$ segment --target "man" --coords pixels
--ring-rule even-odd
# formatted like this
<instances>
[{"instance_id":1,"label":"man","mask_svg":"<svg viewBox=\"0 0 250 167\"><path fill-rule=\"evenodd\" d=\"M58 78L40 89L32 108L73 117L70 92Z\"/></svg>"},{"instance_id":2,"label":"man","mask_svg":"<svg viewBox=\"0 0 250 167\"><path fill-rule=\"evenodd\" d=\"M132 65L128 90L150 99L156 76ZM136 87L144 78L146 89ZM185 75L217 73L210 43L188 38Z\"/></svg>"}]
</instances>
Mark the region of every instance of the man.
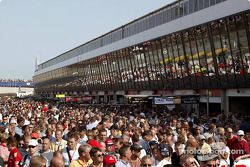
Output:
<instances>
[{"instance_id":1,"label":"man","mask_svg":"<svg viewBox=\"0 0 250 167\"><path fill-rule=\"evenodd\" d=\"M50 147L53 152L57 151L61 151L62 150L66 147L67 143L67 141L63 139L62 138L62 131L60 130L56 130L55 134L56 138L56 141L52 143Z\"/></svg>"},{"instance_id":2,"label":"man","mask_svg":"<svg viewBox=\"0 0 250 167\"><path fill-rule=\"evenodd\" d=\"M130 149L132 153L131 158L131 162L130 160L131 164L131 167L137 167L141 166L141 162L140 157L142 147L138 144L132 144L130 147Z\"/></svg>"},{"instance_id":3,"label":"man","mask_svg":"<svg viewBox=\"0 0 250 167\"><path fill-rule=\"evenodd\" d=\"M199 167L199 164L195 158L191 155L186 154L185 156L185 154L181 156L180 165L183 167Z\"/></svg>"},{"instance_id":4,"label":"man","mask_svg":"<svg viewBox=\"0 0 250 167\"><path fill-rule=\"evenodd\" d=\"M20 117L17 118L17 124L18 124L15 128L15 133L19 135L20 137L23 136L22 129L22 127L24 124L25 119L24 118L20 116Z\"/></svg>"},{"instance_id":5,"label":"man","mask_svg":"<svg viewBox=\"0 0 250 167\"><path fill-rule=\"evenodd\" d=\"M6 128L8 124L8 115L4 115L6 116L3 116L3 119L1 123L0 122L0 126L2 126Z\"/></svg>"},{"instance_id":6,"label":"man","mask_svg":"<svg viewBox=\"0 0 250 167\"><path fill-rule=\"evenodd\" d=\"M106 129L102 129L99 133L99 141L104 142L107 140L107 133Z\"/></svg>"},{"instance_id":7,"label":"man","mask_svg":"<svg viewBox=\"0 0 250 167\"><path fill-rule=\"evenodd\" d=\"M43 138L42 143L42 151L41 149L40 154L46 158L47 158L48 163L49 165L53 157L53 153L50 149L50 144L51 146L50 139L48 138Z\"/></svg>"},{"instance_id":8,"label":"man","mask_svg":"<svg viewBox=\"0 0 250 167\"><path fill-rule=\"evenodd\" d=\"M63 149L63 157L65 164L65 166L69 166L72 160L76 160L79 157L77 143L78 138L77 134L73 133L68 136L67 146Z\"/></svg>"},{"instance_id":9,"label":"man","mask_svg":"<svg viewBox=\"0 0 250 167\"><path fill-rule=\"evenodd\" d=\"M9 137L8 140L8 147L10 151L10 153L8 161L8 167L20 167L20 163L22 162L22 156L20 152L18 151L16 139L13 137Z\"/></svg>"},{"instance_id":10,"label":"man","mask_svg":"<svg viewBox=\"0 0 250 167\"><path fill-rule=\"evenodd\" d=\"M152 160L150 156L147 155L143 157L141 161L141 167L152 167L153 165Z\"/></svg>"},{"instance_id":11,"label":"man","mask_svg":"<svg viewBox=\"0 0 250 167\"><path fill-rule=\"evenodd\" d=\"M171 159L173 151L171 147L164 143L162 143L158 145L158 150L160 153L162 157L162 159L157 166L158 167L163 167L165 165L172 164Z\"/></svg>"},{"instance_id":12,"label":"man","mask_svg":"<svg viewBox=\"0 0 250 167\"><path fill-rule=\"evenodd\" d=\"M209 144L206 143L205 136L201 135L197 138L199 138L198 151L199 153L205 155L203 154L207 154L211 153L212 150Z\"/></svg>"},{"instance_id":13,"label":"man","mask_svg":"<svg viewBox=\"0 0 250 167\"><path fill-rule=\"evenodd\" d=\"M31 158L35 156L39 155L38 146L38 144L37 140L33 139L31 139L29 143L29 152L24 158L24 165L29 166L30 164Z\"/></svg>"},{"instance_id":14,"label":"man","mask_svg":"<svg viewBox=\"0 0 250 167\"><path fill-rule=\"evenodd\" d=\"M152 137L152 132L150 130L146 130L148 131L143 132L142 137L143 138L141 138L139 143L146 152L149 153L150 150L149 141L151 141Z\"/></svg>"},{"instance_id":15,"label":"man","mask_svg":"<svg viewBox=\"0 0 250 167\"><path fill-rule=\"evenodd\" d=\"M71 162L69 167L88 167L90 164L91 157L90 156L91 146L86 144L87 145L81 145L78 149L78 153L79 157L78 155L79 158L74 160L71 161L73 162ZM66 161L65 162L65 166L67 166Z\"/></svg>"},{"instance_id":16,"label":"man","mask_svg":"<svg viewBox=\"0 0 250 167\"><path fill-rule=\"evenodd\" d=\"M131 166L129 162L132 154L130 148L130 146L128 145L124 145L119 149L120 159L116 162L115 166L118 167L131 167Z\"/></svg>"},{"instance_id":17,"label":"man","mask_svg":"<svg viewBox=\"0 0 250 167\"><path fill-rule=\"evenodd\" d=\"M104 155L100 149L96 148L92 148L90 152L91 160L92 158L93 164L89 167L101 167L103 166L103 162L104 158L103 160L104 156L103 158Z\"/></svg>"},{"instance_id":18,"label":"man","mask_svg":"<svg viewBox=\"0 0 250 167\"><path fill-rule=\"evenodd\" d=\"M235 140L232 147L232 159L235 160L240 156L247 154L250 154L250 150L248 142L244 139L244 132L243 130L239 130L237 133L238 139Z\"/></svg>"}]
</instances>

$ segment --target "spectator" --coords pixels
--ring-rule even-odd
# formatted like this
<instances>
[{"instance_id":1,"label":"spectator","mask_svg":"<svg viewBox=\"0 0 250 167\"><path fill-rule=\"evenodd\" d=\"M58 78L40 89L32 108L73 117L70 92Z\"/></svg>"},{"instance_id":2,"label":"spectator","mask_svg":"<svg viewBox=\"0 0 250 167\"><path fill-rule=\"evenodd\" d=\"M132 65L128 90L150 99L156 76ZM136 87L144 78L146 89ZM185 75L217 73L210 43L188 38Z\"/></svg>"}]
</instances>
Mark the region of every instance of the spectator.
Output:
<instances>
[{"instance_id":1,"label":"spectator","mask_svg":"<svg viewBox=\"0 0 250 167\"><path fill-rule=\"evenodd\" d=\"M47 160L42 156L41 155L37 155L37 156L32 157L32 159L31 159L29 167L46 167Z\"/></svg>"},{"instance_id":2,"label":"spectator","mask_svg":"<svg viewBox=\"0 0 250 167\"><path fill-rule=\"evenodd\" d=\"M78 149L78 153L79 157L78 155L79 158L74 160L73 159L69 166L71 167L86 166L90 165L90 161L91 159L90 155L91 147L90 145L81 145ZM67 163L65 163L65 166L67 166Z\"/></svg>"},{"instance_id":3,"label":"spectator","mask_svg":"<svg viewBox=\"0 0 250 167\"><path fill-rule=\"evenodd\" d=\"M247 154L250 154L250 151L249 146L247 142L244 138L244 132L243 130L239 130L237 133L238 138L234 141L232 148L233 151L231 155L232 155L232 159L235 160L240 156Z\"/></svg>"},{"instance_id":4,"label":"spectator","mask_svg":"<svg viewBox=\"0 0 250 167\"><path fill-rule=\"evenodd\" d=\"M94 147L94 148L91 149L90 154L91 158L93 162L92 165L89 166L93 167L102 167L103 165L103 159L104 155L102 151L99 149Z\"/></svg>"},{"instance_id":5,"label":"spectator","mask_svg":"<svg viewBox=\"0 0 250 167\"><path fill-rule=\"evenodd\" d=\"M50 148L53 152L55 151L59 151L63 150L66 146L67 145L67 141L63 139L62 138L62 131L60 130L56 130L55 134L56 138L56 141L52 143L51 144Z\"/></svg>"},{"instance_id":6,"label":"spectator","mask_svg":"<svg viewBox=\"0 0 250 167\"><path fill-rule=\"evenodd\" d=\"M150 156L147 155L143 157L141 163L141 167L152 167L153 166L152 159L151 160Z\"/></svg>"},{"instance_id":7,"label":"spectator","mask_svg":"<svg viewBox=\"0 0 250 167\"><path fill-rule=\"evenodd\" d=\"M131 167L130 162L129 163L132 154L129 146L128 145L124 145L119 149L120 159L116 162L115 166L118 167Z\"/></svg>"},{"instance_id":8,"label":"spectator","mask_svg":"<svg viewBox=\"0 0 250 167\"><path fill-rule=\"evenodd\" d=\"M50 150L50 146L51 142L50 144L50 139L49 139L45 137L44 139L43 137L42 144L42 151L41 149L40 154L46 158L48 162L49 165L51 160L52 160L53 156L53 151Z\"/></svg>"}]
</instances>

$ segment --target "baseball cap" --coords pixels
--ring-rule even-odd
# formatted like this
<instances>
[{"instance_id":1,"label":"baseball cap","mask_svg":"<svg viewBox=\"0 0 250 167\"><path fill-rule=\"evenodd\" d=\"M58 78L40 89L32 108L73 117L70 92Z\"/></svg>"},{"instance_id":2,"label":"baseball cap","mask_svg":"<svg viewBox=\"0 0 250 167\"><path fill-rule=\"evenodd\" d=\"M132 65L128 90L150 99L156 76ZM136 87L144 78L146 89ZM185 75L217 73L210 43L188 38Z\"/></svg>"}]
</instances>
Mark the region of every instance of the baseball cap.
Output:
<instances>
[{"instance_id":1,"label":"baseball cap","mask_svg":"<svg viewBox=\"0 0 250 167\"><path fill-rule=\"evenodd\" d=\"M38 133L33 132L32 134L31 132L31 138L34 139L38 139L40 137Z\"/></svg>"},{"instance_id":2,"label":"baseball cap","mask_svg":"<svg viewBox=\"0 0 250 167\"><path fill-rule=\"evenodd\" d=\"M116 158L115 157L111 155L108 155L104 158L103 163L106 165L115 165L116 161Z\"/></svg>"},{"instance_id":3,"label":"baseball cap","mask_svg":"<svg viewBox=\"0 0 250 167\"><path fill-rule=\"evenodd\" d=\"M150 141L149 144L150 146L157 145L158 145L158 142L154 140Z\"/></svg>"},{"instance_id":4,"label":"baseball cap","mask_svg":"<svg viewBox=\"0 0 250 167\"><path fill-rule=\"evenodd\" d=\"M170 151L168 145L164 143L160 143L158 146L158 148L162 155L167 156L171 155L170 154Z\"/></svg>"},{"instance_id":5,"label":"baseball cap","mask_svg":"<svg viewBox=\"0 0 250 167\"><path fill-rule=\"evenodd\" d=\"M114 144L112 140L113 139L107 139L105 142L106 145L113 145Z\"/></svg>"},{"instance_id":6,"label":"baseball cap","mask_svg":"<svg viewBox=\"0 0 250 167\"><path fill-rule=\"evenodd\" d=\"M244 135L244 131L242 130L238 130L237 135L239 136L243 136Z\"/></svg>"},{"instance_id":7,"label":"baseball cap","mask_svg":"<svg viewBox=\"0 0 250 167\"><path fill-rule=\"evenodd\" d=\"M133 150L136 151L141 151L142 148L143 147L138 144L135 143L131 145L130 148L132 152Z\"/></svg>"},{"instance_id":8,"label":"baseball cap","mask_svg":"<svg viewBox=\"0 0 250 167\"><path fill-rule=\"evenodd\" d=\"M16 120L12 119L10 122L10 124L16 124L18 122Z\"/></svg>"},{"instance_id":9,"label":"baseball cap","mask_svg":"<svg viewBox=\"0 0 250 167\"><path fill-rule=\"evenodd\" d=\"M29 146L38 146L38 141L35 139L31 139L29 142Z\"/></svg>"},{"instance_id":10,"label":"baseball cap","mask_svg":"<svg viewBox=\"0 0 250 167\"><path fill-rule=\"evenodd\" d=\"M199 139L201 140L205 140L206 139L204 135L199 135Z\"/></svg>"},{"instance_id":11,"label":"baseball cap","mask_svg":"<svg viewBox=\"0 0 250 167\"><path fill-rule=\"evenodd\" d=\"M102 148L102 145L100 143L93 139L92 139L88 141L88 144L92 146L92 147L101 148Z\"/></svg>"}]
</instances>

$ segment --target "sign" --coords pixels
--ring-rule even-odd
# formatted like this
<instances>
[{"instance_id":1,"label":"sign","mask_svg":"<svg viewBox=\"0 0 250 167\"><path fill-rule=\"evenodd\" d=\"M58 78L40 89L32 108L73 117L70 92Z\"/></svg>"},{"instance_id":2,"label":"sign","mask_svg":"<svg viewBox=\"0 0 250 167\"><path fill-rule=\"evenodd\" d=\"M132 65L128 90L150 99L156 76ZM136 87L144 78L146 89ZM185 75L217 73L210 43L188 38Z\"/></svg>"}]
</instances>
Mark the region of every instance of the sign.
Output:
<instances>
[{"instance_id":1,"label":"sign","mask_svg":"<svg viewBox=\"0 0 250 167\"><path fill-rule=\"evenodd\" d=\"M181 99L181 103L184 104L198 104L200 99L200 97L199 96L195 96L189 95L191 96L182 96Z\"/></svg>"},{"instance_id":2,"label":"sign","mask_svg":"<svg viewBox=\"0 0 250 167\"><path fill-rule=\"evenodd\" d=\"M154 103L159 105L162 104L174 104L174 98L172 97L155 97L154 99Z\"/></svg>"},{"instance_id":3,"label":"sign","mask_svg":"<svg viewBox=\"0 0 250 167\"><path fill-rule=\"evenodd\" d=\"M56 98L65 98L65 94L58 94L57 93Z\"/></svg>"},{"instance_id":4,"label":"sign","mask_svg":"<svg viewBox=\"0 0 250 167\"><path fill-rule=\"evenodd\" d=\"M243 159L245 160L241 160L234 164L234 167L250 167L250 159ZM224 167L224 166L220 166L223 167ZM225 167L226 167L227 166L225 166Z\"/></svg>"}]
</instances>

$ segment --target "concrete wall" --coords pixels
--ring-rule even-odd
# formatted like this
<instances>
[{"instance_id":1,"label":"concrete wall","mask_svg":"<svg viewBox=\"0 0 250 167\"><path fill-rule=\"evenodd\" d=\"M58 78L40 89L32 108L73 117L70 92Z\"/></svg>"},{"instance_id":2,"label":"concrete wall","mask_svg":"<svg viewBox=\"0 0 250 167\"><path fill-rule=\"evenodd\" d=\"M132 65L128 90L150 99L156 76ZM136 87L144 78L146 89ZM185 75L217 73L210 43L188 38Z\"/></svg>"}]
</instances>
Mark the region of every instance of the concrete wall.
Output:
<instances>
[{"instance_id":1,"label":"concrete wall","mask_svg":"<svg viewBox=\"0 0 250 167\"><path fill-rule=\"evenodd\" d=\"M20 87L22 88L14 87L0 87L0 96L7 95L17 95L15 94L19 91L31 92L34 92L34 88L24 88Z\"/></svg>"}]
</instances>

